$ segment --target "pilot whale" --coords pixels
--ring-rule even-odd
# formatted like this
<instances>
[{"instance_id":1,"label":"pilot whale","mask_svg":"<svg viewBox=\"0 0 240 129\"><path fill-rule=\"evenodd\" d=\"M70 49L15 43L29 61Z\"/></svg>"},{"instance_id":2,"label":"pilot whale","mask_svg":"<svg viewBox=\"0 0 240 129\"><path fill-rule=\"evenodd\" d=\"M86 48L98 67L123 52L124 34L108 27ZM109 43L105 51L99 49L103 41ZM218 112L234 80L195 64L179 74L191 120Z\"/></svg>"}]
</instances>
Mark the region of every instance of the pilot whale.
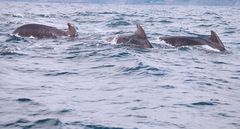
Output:
<instances>
[{"instance_id":1,"label":"pilot whale","mask_svg":"<svg viewBox=\"0 0 240 129\"><path fill-rule=\"evenodd\" d=\"M114 38L112 37L106 40L110 42L114 40L117 44L123 44L132 46L140 48L152 48L152 46L150 42L148 40L144 30L138 23L137 26L137 30L133 33L135 34L127 35L119 35Z\"/></svg>"},{"instance_id":2,"label":"pilot whale","mask_svg":"<svg viewBox=\"0 0 240 129\"><path fill-rule=\"evenodd\" d=\"M76 29L69 23L68 24L68 31L64 31L51 26L44 25L40 24L28 24L21 26L14 31L13 34L14 35L18 35L22 37L32 37L41 39L44 38L57 38L63 36L76 37L77 35Z\"/></svg>"},{"instance_id":3,"label":"pilot whale","mask_svg":"<svg viewBox=\"0 0 240 129\"><path fill-rule=\"evenodd\" d=\"M212 31L211 30L211 35L209 36L200 36L196 37L184 36L171 36L161 37L158 39L165 41L166 43L176 47L186 46L201 45L207 45L211 47L220 51L226 51L224 44L222 42L216 32Z\"/></svg>"}]
</instances>

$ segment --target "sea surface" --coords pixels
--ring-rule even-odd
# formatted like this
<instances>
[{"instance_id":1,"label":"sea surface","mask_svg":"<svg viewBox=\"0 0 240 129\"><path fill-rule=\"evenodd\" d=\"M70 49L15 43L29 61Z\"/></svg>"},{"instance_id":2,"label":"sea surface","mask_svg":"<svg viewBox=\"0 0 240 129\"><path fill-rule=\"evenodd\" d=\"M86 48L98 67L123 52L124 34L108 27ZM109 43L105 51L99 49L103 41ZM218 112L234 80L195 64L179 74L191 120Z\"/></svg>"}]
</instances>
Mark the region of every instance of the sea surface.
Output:
<instances>
[{"instance_id":1,"label":"sea surface","mask_svg":"<svg viewBox=\"0 0 240 129\"><path fill-rule=\"evenodd\" d=\"M64 3L35 3L13 2L0 2L0 129L7 129L240 129L240 7L218 6L174 6L152 5L127 5ZM68 22L74 24L79 34L78 38L41 39L16 37L11 34L16 28L24 24L33 23L45 24L66 30ZM210 35L211 30L216 31L225 45L227 52L221 52L202 46L174 48L159 40L160 36L172 35L177 36L183 35L187 36ZM120 34L132 34L136 29L136 23L143 25L148 38L155 48L147 49L142 49L110 43L105 40L109 37Z\"/></svg>"}]
</instances>

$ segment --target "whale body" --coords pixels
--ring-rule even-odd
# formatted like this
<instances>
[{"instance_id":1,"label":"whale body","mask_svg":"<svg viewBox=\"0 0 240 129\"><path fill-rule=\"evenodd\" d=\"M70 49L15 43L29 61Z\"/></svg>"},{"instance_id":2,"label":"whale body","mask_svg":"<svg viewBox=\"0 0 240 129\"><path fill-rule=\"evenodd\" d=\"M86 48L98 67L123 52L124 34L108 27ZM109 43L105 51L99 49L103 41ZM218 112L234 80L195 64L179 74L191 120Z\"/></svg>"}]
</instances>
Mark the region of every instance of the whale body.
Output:
<instances>
[{"instance_id":1,"label":"whale body","mask_svg":"<svg viewBox=\"0 0 240 129\"><path fill-rule=\"evenodd\" d=\"M14 35L18 35L22 37L32 37L41 39L44 38L57 38L63 36L76 37L77 35L77 33L74 27L69 23L68 24L68 31L64 31L51 26L44 25L40 24L28 24L21 26L14 31L13 33Z\"/></svg>"},{"instance_id":2,"label":"whale body","mask_svg":"<svg viewBox=\"0 0 240 129\"><path fill-rule=\"evenodd\" d=\"M176 47L186 46L201 45L207 45L211 47L220 51L226 51L224 44L222 42L216 32L212 31L211 30L211 35L209 36L200 36L196 37L186 36L171 36L161 37L158 39L165 41L166 43Z\"/></svg>"},{"instance_id":3,"label":"whale body","mask_svg":"<svg viewBox=\"0 0 240 129\"><path fill-rule=\"evenodd\" d=\"M108 39L108 41L110 41L115 40L117 44L123 44L136 47L141 48L152 48L152 46L150 42L148 40L144 30L138 23L137 25L137 29L134 34L128 35L119 35L116 37L115 38L115 39L111 37L111 38Z\"/></svg>"}]
</instances>

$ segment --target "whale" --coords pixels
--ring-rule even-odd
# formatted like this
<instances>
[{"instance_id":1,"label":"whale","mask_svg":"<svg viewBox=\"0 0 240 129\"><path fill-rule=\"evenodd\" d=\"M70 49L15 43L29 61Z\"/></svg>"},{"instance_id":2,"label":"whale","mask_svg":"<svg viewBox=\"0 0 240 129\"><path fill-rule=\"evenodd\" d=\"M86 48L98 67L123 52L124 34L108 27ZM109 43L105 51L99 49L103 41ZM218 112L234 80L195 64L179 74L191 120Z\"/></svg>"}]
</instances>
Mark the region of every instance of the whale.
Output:
<instances>
[{"instance_id":1,"label":"whale","mask_svg":"<svg viewBox=\"0 0 240 129\"><path fill-rule=\"evenodd\" d=\"M137 25L136 24L137 28L137 29L134 33L129 35L130 34L126 35L127 34L123 35L118 35L115 37L111 37L106 40L110 42L112 41L114 41L118 44L122 44L132 46L139 48L153 48L153 47L149 41L147 37L143 28L138 23Z\"/></svg>"},{"instance_id":2,"label":"whale","mask_svg":"<svg viewBox=\"0 0 240 129\"><path fill-rule=\"evenodd\" d=\"M65 31L58 29L55 27L39 24L26 24L19 27L11 34L16 35L23 37L32 37L40 39L47 38L56 38L64 36L73 37L79 36L78 35L75 28L74 28L72 24L68 23L67 22L68 28L68 29L69 30Z\"/></svg>"},{"instance_id":3,"label":"whale","mask_svg":"<svg viewBox=\"0 0 240 129\"><path fill-rule=\"evenodd\" d=\"M211 35L204 35L195 37L187 36L169 36L161 37L158 39L165 41L165 43L169 44L175 47L189 46L200 45L207 45L211 47L220 51L226 51L225 47L223 43L219 37L216 32L212 31L211 30Z\"/></svg>"}]
</instances>

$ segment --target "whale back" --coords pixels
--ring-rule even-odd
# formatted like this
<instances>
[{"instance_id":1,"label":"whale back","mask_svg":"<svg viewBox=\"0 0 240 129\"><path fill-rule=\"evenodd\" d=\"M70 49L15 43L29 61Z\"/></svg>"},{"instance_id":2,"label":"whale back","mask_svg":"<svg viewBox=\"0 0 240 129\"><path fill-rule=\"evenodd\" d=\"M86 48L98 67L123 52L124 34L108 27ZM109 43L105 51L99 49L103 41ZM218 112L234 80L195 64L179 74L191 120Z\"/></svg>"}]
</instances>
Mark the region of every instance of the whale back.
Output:
<instances>
[{"instance_id":1,"label":"whale back","mask_svg":"<svg viewBox=\"0 0 240 129\"><path fill-rule=\"evenodd\" d=\"M166 42L166 43L176 47L187 46L199 45L203 45L205 44L204 40L201 39L203 38L198 37L182 36L168 36L164 37L161 37L158 39L163 40Z\"/></svg>"},{"instance_id":2,"label":"whale back","mask_svg":"<svg viewBox=\"0 0 240 129\"><path fill-rule=\"evenodd\" d=\"M66 32L62 30L58 29L54 27L40 24L27 24L20 27L16 29L13 33L23 37L32 37L30 36L37 38L57 38L63 36L77 37L77 33L74 27L69 23L68 24L68 31Z\"/></svg>"},{"instance_id":3,"label":"whale back","mask_svg":"<svg viewBox=\"0 0 240 129\"><path fill-rule=\"evenodd\" d=\"M60 36L67 36L67 33L54 27L38 24L27 24L25 25L24 25L16 29L13 33L14 34L18 34L19 36L26 37L30 37L32 36L36 38L56 38Z\"/></svg>"}]
</instances>

